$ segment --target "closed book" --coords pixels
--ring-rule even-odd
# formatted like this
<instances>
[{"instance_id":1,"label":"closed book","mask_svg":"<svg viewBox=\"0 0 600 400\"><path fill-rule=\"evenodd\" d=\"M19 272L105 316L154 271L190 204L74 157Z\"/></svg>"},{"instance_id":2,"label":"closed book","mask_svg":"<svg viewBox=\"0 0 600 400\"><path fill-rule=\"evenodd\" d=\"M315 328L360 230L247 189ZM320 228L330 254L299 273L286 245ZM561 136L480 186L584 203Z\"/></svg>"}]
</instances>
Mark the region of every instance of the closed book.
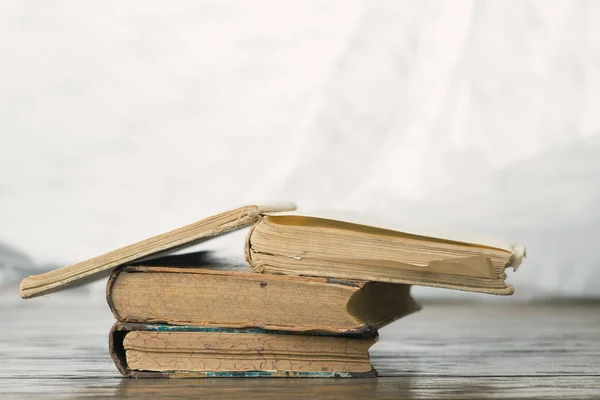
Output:
<instances>
[{"instance_id":1,"label":"closed book","mask_svg":"<svg viewBox=\"0 0 600 400\"><path fill-rule=\"evenodd\" d=\"M136 378L260 377L372 377L377 375L370 362L368 350L377 340L376 334L357 336L323 335L304 335L286 331L270 331L259 329L241 329L189 326L175 326L155 324L138 324L117 322L110 331L109 351L122 376Z\"/></svg>"},{"instance_id":2,"label":"closed book","mask_svg":"<svg viewBox=\"0 0 600 400\"><path fill-rule=\"evenodd\" d=\"M138 265L121 267L114 271L107 284L107 301L115 317L121 322L224 327L235 328L256 328L305 332L324 332L344 334L360 334L378 329L419 309L418 304L411 298L409 285L321 278L255 274L246 268L225 269L212 266L198 267L176 267L184 260L197 258L193 253L188 255L166 257L164 267L160 260L153 260L152 266Z\"/></svg>"}]
</instances>

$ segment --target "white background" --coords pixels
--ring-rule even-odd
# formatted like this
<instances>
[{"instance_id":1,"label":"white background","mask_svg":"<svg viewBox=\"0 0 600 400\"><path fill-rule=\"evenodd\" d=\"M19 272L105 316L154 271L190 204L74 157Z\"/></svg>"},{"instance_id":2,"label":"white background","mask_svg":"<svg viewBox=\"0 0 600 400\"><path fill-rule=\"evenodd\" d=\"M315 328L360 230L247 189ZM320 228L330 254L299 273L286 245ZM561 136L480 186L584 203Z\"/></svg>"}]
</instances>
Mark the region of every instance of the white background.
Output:
<instances>
[{"instance_id":1,"label":"white background","mask_svg":"<svg viewBox=\"0 0 600 400\"><path fill-rule=\"evenodd\" d=\"M454 229L476 231L528 246L528 260L509 280L520 293L591 296L600 294L600 3L591 1L322 1L84 1L40 1L4 0L0 4L0 240L24 251L38 262L72 263L248 202L272 199L294 200L302 209L350 209Z\"/></svg>"}]
</instances>

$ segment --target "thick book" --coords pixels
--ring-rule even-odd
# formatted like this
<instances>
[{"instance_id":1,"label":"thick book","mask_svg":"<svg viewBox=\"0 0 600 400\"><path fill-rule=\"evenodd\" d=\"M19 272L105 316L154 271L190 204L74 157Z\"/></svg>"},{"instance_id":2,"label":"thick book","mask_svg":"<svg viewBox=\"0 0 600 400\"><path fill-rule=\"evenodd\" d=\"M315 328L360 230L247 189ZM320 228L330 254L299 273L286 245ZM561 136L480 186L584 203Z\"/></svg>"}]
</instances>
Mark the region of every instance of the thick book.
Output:
<instances>
[{"instance_id":1,"label":"thick book","mask_svg":"<svg viewBox=\"0 0 600 400\"><path fill-rule=\"evenodd\" d=\"M325 332L347 334L359 334L375 330L418 310L419 306L410 295L410 285L294 276L257 274L243 269L220 269L212 267L173 267L185 259L194 259L193 254L188 256L173 256L165 258L164 265L158 260L153 260L153 266L138 265L121 267L114 271L108 282L106 292L108 304L118 321L130 323L158 323L174 325L210 326L234 328L257 328L306 332Z\"/></svg>"},{"instance_id":2,"label":"thick book","mask_svg":"<svg viewBox=\"0 0 600 400\"><path fill-rule=\"evenodd\" d=\"M291 214L285 215L262 216L251 228L246 241L246 260L254 271L263 273L329 277L337 279L350 279L419 285L445 288L501 295L513 294L513 287L505 283L505 268L512 267L515 271L526 254L523 246L511 246L495 239L452 234L432 234L415 229L395 230L387 220L376 224L353 222L353 218L343 220L332 217L316 217L308 215Z\"/></svg>"},{"instance_id":3,"label":"thick book","mask_svg":"<svg viewBox=\"0 0 600 400\"><path fill-rule=\"evenodd\" d=\"M185 378L218 377L372 377L377 375L370 362L368 350L377 340L376 333L369 336L301 335L286 331L270 331L259 329L240 329L188 326L175 326L155 324L134 324L117 322L112 328L109 338L109 351L122 376L136 378Z\"/></svg>"}]
</instances>

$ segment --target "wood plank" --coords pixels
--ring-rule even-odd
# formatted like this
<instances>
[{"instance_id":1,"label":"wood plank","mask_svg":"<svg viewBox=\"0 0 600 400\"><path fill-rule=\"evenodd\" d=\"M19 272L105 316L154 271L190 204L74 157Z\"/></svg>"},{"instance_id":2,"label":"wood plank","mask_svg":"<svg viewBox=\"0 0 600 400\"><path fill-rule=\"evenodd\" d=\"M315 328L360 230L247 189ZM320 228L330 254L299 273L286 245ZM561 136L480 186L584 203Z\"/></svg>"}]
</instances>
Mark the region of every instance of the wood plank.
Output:
<instances>
[{"instance_id":1,"label":"wood plank","mask_svg":"<svg viewBox=\"0 0 600 400\"><path fill-rule=\"evenodd\" d=\"M18 398L30 395L44 398L87 398L117 395L138 398L165 396L171 398L196 398L201 395L215 398L303 398L312 396L322 398L415 398L548 397L595 398L600 391L600 308L598 304L521 304L510 301L478 304L425 304L422 311L399 321L381 331L381 340L372 350L372 362L382 375L376 379L245 379L135 380L121 378L107 353L107 333L114 320L102 298L92 298L73 292L53 295L40 300L18 301L0 296L2 328L0 339L0 394L2 399Z\"/></svg>"}]
</instances>

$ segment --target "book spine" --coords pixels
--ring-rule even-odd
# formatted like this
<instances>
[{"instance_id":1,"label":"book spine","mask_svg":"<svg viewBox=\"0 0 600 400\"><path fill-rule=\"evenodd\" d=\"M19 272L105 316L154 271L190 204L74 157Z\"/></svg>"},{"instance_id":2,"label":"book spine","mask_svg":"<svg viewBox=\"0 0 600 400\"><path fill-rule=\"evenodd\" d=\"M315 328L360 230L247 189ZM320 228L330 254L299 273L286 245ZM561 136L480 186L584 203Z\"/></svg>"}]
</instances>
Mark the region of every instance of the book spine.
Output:
<instances>
[{"instance_id":1,"label":"book spine","mask_svg":"<svg viewBox=\"0 0 600 400\"><path fill-rule=\"evenodd\" d=\"M168 377L168 374L162 372L146 371L134 371L129 369L127 365L125 350L123 346L123 342L125 335L133 330L144 330L144 325L134 326L134 324L125 324L117 322L113 326L109 334L109 353L119 371L124 377L131 378L164 378Z\"/></svg>"},{"instance_id":2,"label":"book spine","mask_svg":"<svg viewBox=\"0 0 600 400\"><path fill-rule=\"evenodd\" d=\"M244 257L246 262L251 269L255 272L261 272L253 263L251 257L251 238L254 230L258 224L262 222L262 216L257 222L251 225L246 236L244 246Z\"/></svg>"},{"instance_id":3,"label":"book spine","mask_svg":"<svg viewBox=\"0 0 600 400\"><path fill-rule=\"evenodd\" d=\"M118 313L114 305L112 297L112 290L113 286L119 275L123 270L124 267L118 267L112 272L107 282L106 289L106 299L111 312L118 321L123 321L122 317Z\"/></svg>"}]
</instances>

